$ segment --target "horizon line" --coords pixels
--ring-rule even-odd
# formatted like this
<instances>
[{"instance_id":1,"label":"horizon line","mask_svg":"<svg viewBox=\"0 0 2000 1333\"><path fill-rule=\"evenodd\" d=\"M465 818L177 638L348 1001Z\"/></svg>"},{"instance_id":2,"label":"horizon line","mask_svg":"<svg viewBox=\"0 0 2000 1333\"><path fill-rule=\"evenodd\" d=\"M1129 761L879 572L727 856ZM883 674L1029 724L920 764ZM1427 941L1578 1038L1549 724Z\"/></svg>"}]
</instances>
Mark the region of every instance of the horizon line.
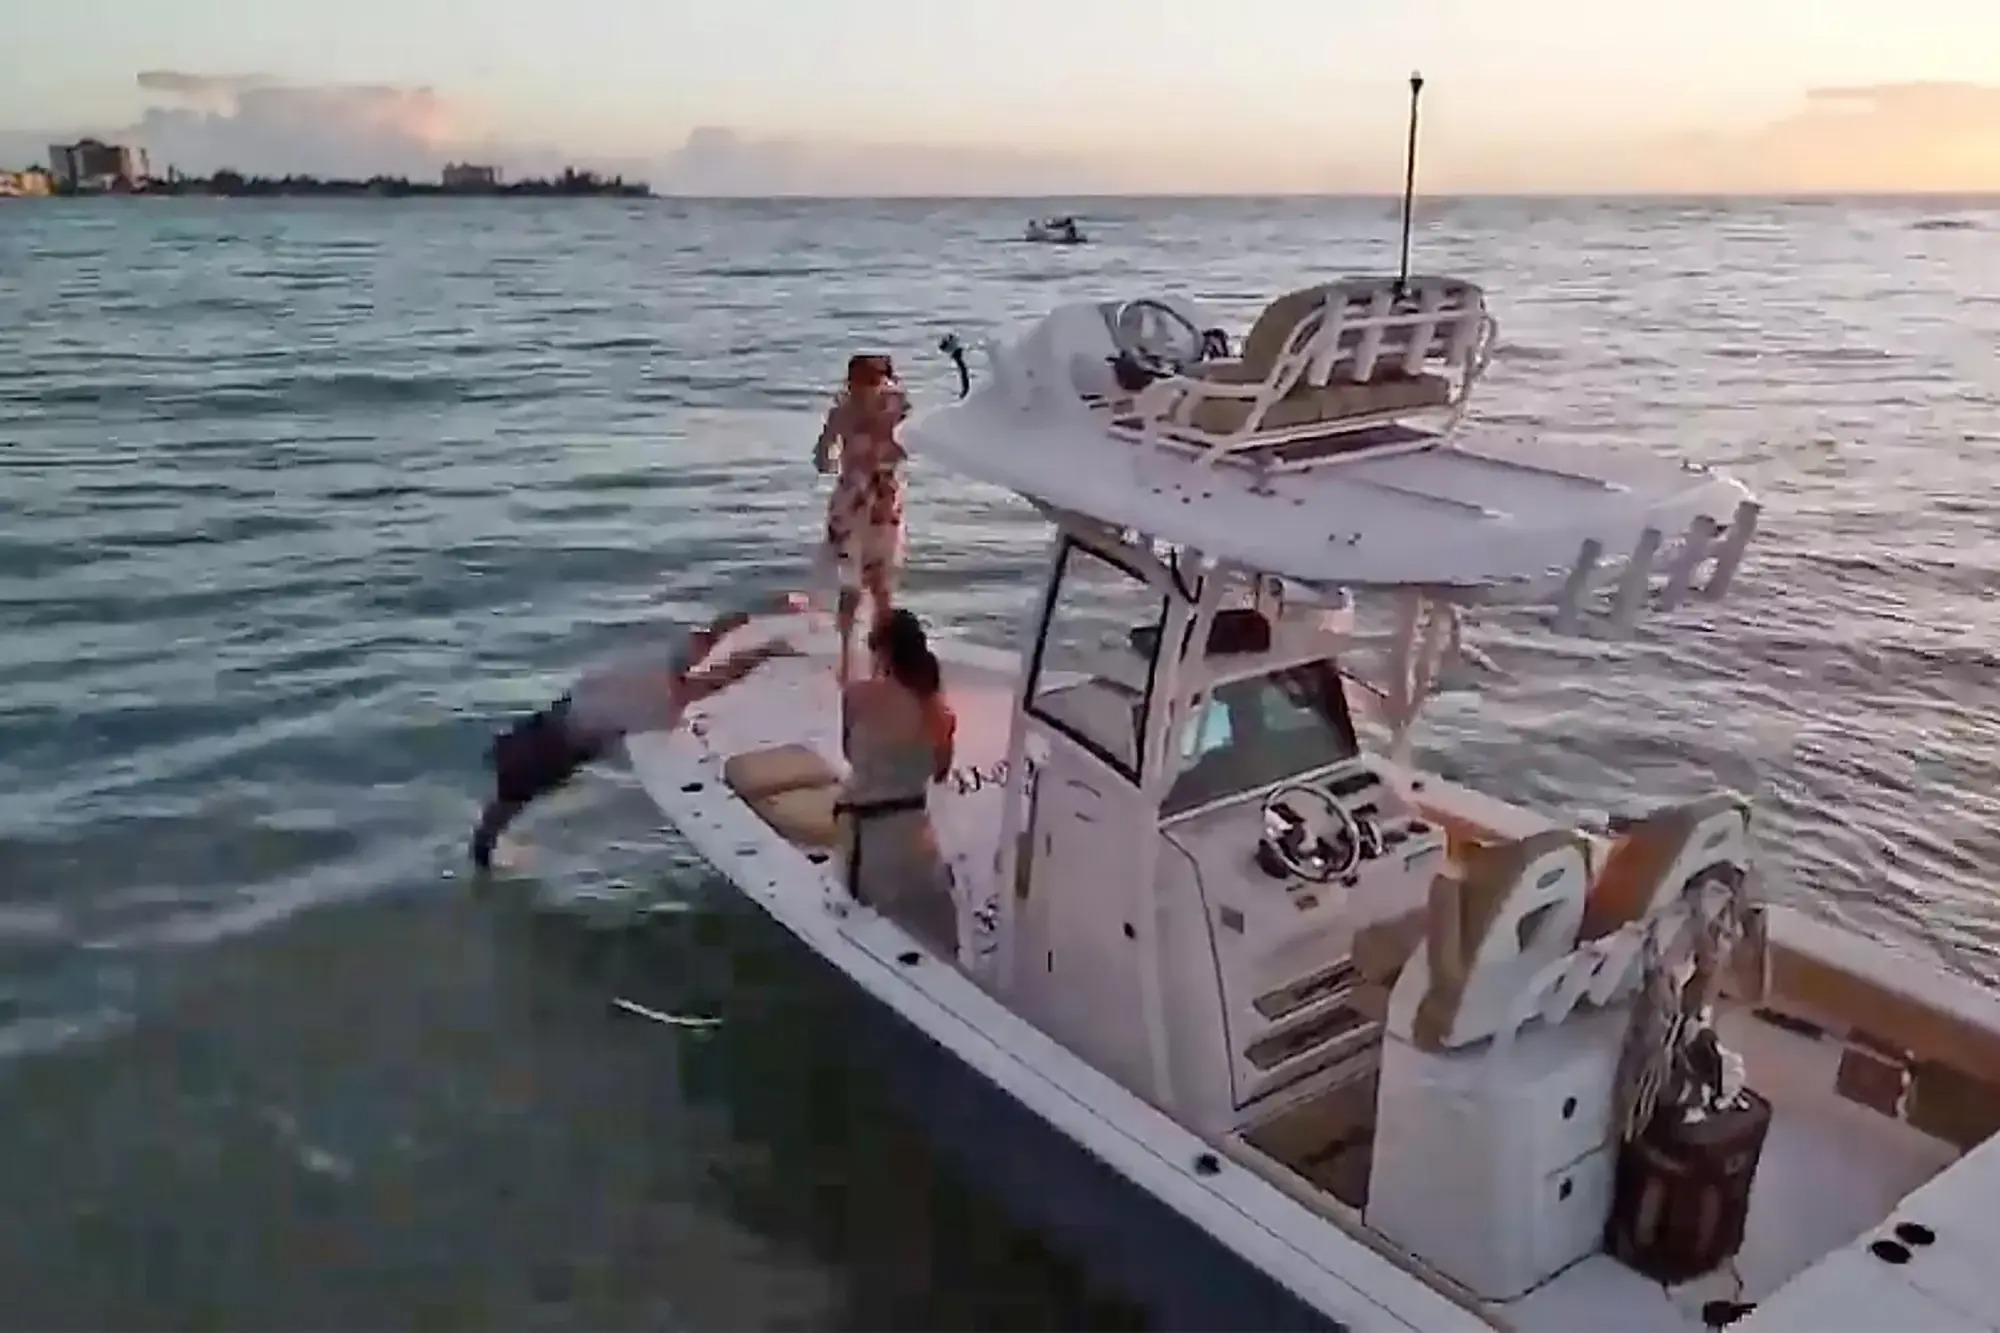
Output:
<instances>
[{"instance_id":1,"label":"horizon line","mask_svg":"<svg viewBox=\"0 0 2000 1333\"><path fill-rule=\"evenodd\" d=\"M1324 190L1205 191L1201 190L1021 193L897 194L831 194L811 192L708 194L679 191L655 188L655 199L721 202L796 201L973 202L1036 201L1068 199L1106 201L1139 200L1329 200L1401 203L1401 192ZM1665 200L1753 200L1777 202L1836 202L1851 199L1962 200L2000 203L2000 186L1964 191L1877 189L1801 191L1563 190L1469 190L1416 192L1416 201L1497 200L1576 200L1580 201Z\"/></svg>"},{"instance_id":2,"label":"horizon line","mask_svg":"<svg viewBox=\"0 0 2000 1333\"><path fill-rule=\"evenodd\" d=\"M653 186L649 202L734 203L781 202L873 202L920 203L1088 201L1109 202L1312 200L1401 204L1402 193L1370 190L1210 190L911 193L827 193L815 191L712 193ZM1631 201L1821 203L1853 201L1954 201L2000 205L2000 186L1970 190L1931 190L1879 189L1743 191L1542 189L1538 190L1448 190L1416 193L1416 202L1510 201L1623 202ZM228 167L211 173L182 173L182 180L208 180L224 171L234 171L248 180L316 179L324 183L343 183L350 178L248 173ZM377 177L353 177L351 181L362 184ZM418 178L383 176L413 182ZM128 197L144 198L144 191Z\"/></svg>"}]
</instances>

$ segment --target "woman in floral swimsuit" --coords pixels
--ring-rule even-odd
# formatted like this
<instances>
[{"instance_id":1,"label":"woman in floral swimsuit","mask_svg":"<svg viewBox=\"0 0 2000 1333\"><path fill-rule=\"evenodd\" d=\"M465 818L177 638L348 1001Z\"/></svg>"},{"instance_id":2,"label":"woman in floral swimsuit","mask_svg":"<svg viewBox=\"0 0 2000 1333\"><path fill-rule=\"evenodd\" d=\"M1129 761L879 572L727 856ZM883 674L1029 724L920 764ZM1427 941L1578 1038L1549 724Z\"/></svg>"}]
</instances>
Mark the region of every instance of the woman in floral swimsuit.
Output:
<instances>
[{"instance_id":1,"label":"woman in floral swimsuit","mask_svg":"<svg viewBox=\"0 0 2000 1333\"><path fill-rule=\"evenodd\" d=\"M892 594L904 555L904 485L900 467L906 455L895 437L898 426L910 410L889 356L859 355L850 358L844 390L829 411L815 447L815 466L823 473L838 469L838 478L828 505L824 558L836 564L840 585L837 613L841 647L839 674L843 683L847 679L849 649L862 591L869 595L877 623L885 621L892 608Z\"/></svg>"}]
</instances>

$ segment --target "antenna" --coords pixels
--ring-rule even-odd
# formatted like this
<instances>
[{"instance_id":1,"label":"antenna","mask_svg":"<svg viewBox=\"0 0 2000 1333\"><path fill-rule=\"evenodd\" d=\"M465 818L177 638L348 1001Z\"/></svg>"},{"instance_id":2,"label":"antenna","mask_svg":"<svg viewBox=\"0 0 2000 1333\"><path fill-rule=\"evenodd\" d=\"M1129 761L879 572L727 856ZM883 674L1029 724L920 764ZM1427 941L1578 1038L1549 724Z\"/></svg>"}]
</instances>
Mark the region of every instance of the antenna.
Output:
<instances>
[{"instance_id":1,"label":"antenna","mask_svg":"<svg viewBox=\"0 0 2000 1333\"><path fill-rule=\"evenodd\" d=\"M1401 255L1396 290L1399 300L1406 292L1409 275L1419 115L1419 101L1424 82L1421 72L1413 72L1409 79L1410 95L1406 160L1406 172L1402 212Z\"/></svg>"}]
</instances>

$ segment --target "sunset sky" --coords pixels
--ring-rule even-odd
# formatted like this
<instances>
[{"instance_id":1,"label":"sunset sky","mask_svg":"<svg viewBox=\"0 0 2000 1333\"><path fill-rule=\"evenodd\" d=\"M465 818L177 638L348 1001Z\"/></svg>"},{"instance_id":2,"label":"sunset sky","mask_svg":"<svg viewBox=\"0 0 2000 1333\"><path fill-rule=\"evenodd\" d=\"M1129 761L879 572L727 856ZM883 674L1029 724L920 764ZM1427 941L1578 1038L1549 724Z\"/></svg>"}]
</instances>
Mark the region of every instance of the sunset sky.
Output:
<instances>
[{"instance_id":1,"label":"sunset sky","mask_svg":"<svg viewBox=\"0 0 2000 1333\"><path fill-rule=\"evenodd\" d=\"M95 0L0 0L10 76L0 83L0 166L41 157L50 138L92 133L144 141L158 167L432 172L446 156L470 155L527 171L561 159L647 171L668 188L696 192L1395 191L1406 76L1425 73L1424 185L1435 191L1511 192L2000 190L2000 0L1679 0L1671 6L1580 0L879 0L863 5L823 0Z\"/></svg>"}]
</instances>

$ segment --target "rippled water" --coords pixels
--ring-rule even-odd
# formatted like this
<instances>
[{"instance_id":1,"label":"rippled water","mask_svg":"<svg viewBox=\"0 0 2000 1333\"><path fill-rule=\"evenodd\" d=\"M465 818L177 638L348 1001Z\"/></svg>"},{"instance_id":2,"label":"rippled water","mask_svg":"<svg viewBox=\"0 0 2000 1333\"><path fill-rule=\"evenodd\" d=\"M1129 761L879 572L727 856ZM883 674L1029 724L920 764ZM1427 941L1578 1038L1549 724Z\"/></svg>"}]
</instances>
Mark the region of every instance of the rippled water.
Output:
<instances>
[{"instance_id":1,"label":"rippled water","mask_svg":"<svg viewBox=\"0 0 2000 1333\"><path fill-rule=\"evenodd\" d=\"M479 895L455 877L492 719L555 692L579 662L744 591L797 583L819 500L806 459L818 404L848 350L895 351L921 394L949 391L931 345L1067 299L1178 284L1246 318L1274 288L1392 260L1392 206L1325 202L1100 203L1087 211L1102 243L1070 251L1005 243L1034 205L99 202L25 204L0 211L0 1085L10 1131L0 1149L0 1320L12 1326L970 1327L1113 1320L1070 1272L929 1159L915 1130L834 1059L822 983L781 936L692 863L622 775L595 776L528 825L532 870ZM1485 430L1557 432L1725 463L1764 492L1767 522L1731 605L1626 649L1552 645L1501 619L1476 637L1510 676L1437 714L1435 760L1534 804L1596 808L1726 781L1757 794L1771 875L1791 898L1991 979L2000 931L1987 871L2000 852L2000 641L1988 601L2000 578L1992 461L2000 435L2000 203L1728 204L1480 201L1430 206L1418 266L1483 278L1502 318L1502 347L1474 414ZM1021 503L920 467L913 484L913 600L937 622L991 638L1016 621L1041 533ZM666 1030L615 1013L614 994L722 1023Z\"/></svg>"}]
</instances>

